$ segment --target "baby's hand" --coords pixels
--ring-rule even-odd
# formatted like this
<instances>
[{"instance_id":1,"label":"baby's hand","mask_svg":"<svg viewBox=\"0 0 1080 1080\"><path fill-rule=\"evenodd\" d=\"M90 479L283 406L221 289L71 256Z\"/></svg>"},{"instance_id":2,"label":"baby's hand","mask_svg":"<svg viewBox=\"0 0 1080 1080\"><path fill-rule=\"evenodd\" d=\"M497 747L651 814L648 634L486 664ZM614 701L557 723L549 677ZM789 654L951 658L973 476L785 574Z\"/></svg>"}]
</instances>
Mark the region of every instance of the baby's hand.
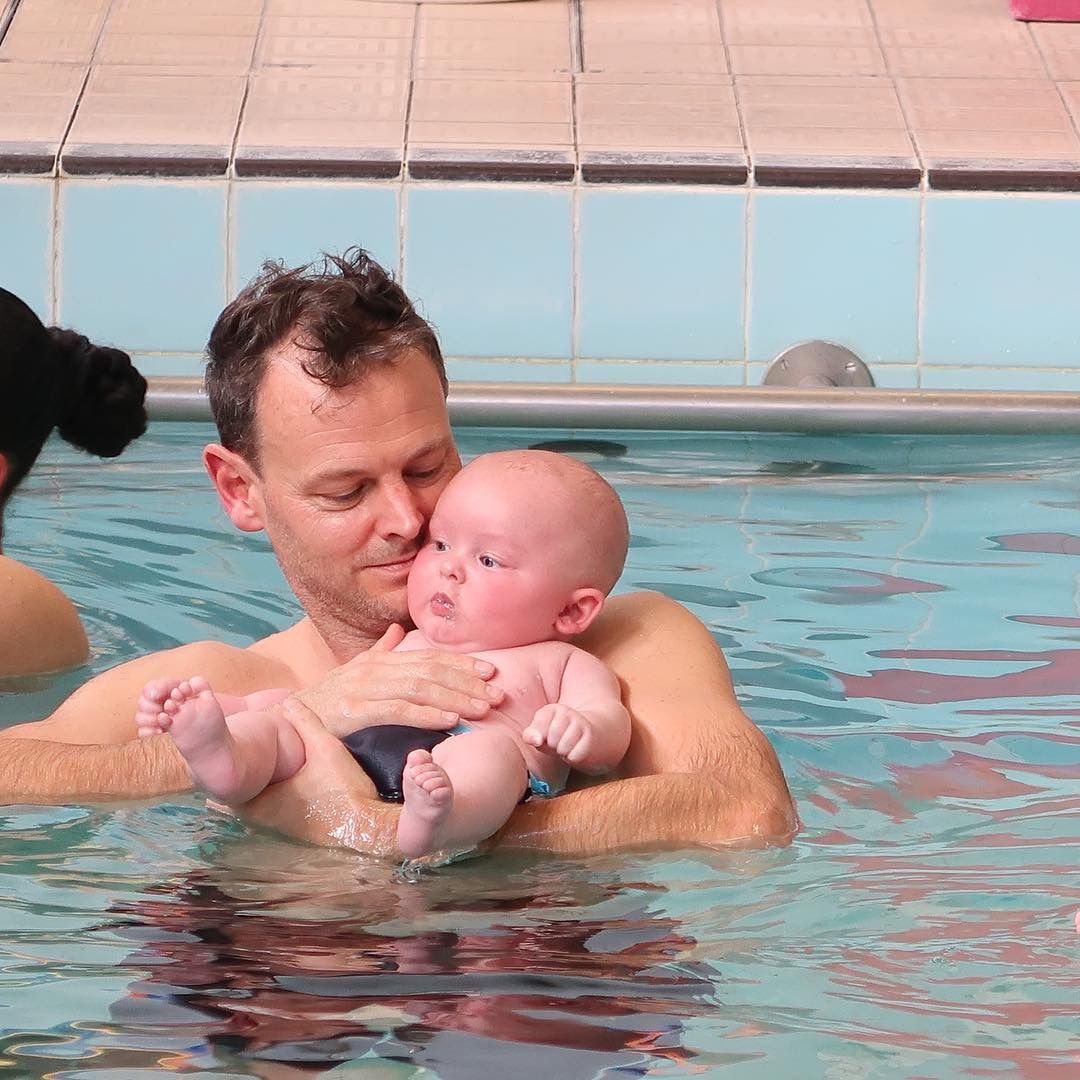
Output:
<instances>
[{"instance_id":1,"label":"baby's hand","mask_svg":"<svg viewBox=\"0 0 1080 1080\"><path fill-rule=\"evenodd\" d=\"M535 712L530 725L523 732L523 739L530 745L553 753L571 766L587 758L592 746L593 734L591 723L585 715L567 705L556 703L543 706Z\"/></svg>"}]
</instances>

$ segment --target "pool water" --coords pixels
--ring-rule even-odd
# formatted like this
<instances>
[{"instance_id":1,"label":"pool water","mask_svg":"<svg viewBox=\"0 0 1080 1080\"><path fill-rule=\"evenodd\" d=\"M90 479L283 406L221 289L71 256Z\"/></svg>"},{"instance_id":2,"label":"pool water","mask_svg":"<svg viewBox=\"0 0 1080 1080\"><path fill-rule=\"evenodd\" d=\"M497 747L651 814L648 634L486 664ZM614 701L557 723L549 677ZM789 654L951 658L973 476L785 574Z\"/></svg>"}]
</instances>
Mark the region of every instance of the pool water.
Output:
<instances>
[{"instance_id":1,"label":"pool water","mask_svg":"<svg viewBox=\"0 0 1080 1080\"><path fill-rule=\"evenodd\" d=\"M0 807L0 1069L15 1077L261 1076L502 1077L1066 1077L1080 1076L1080 812L1080 450L1074 440L831 438L633 433L584 450L619 489L630 512L634 540L620 589L659 588L693 608L727 652L744 706L774 742L805 826L790 848L756 852L666 851L574 861L508 853L413 876L344 852L306 848L206 812L195 797L101 807ZM95 650L89 668L59 679L8 684L0 699L0 725L38 716L91 673L145 651L207 636L242 643L281 627L298 615L264 541L229 527L197 462L205 427L160 424L125 457L103 466L54 446L10 513L6 552L40 566L80 603ZM553 438L549 432L461 432L465 454Z\"/></svg>"}]
</instances>

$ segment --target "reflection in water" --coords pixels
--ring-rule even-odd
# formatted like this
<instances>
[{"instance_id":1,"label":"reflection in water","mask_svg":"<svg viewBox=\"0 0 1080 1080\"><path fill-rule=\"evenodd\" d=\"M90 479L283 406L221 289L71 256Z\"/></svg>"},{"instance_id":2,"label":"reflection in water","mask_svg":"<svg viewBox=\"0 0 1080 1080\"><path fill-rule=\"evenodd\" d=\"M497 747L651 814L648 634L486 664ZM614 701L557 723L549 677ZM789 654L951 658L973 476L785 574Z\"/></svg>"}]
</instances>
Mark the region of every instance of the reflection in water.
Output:
<instances>
[{"instance_id":1,"label":"reflection in water","mask_svg":"<svg viewBox=\"0 0 1080 1080\"><path fill-rule=\"evenodd\" d=\"M318 906L363 908L345 917L288 914L297 897L281 903L232 894L202 875L161 886L160 895L121 907L120 934L138 943L122 966L147 971L111 1009L112 1020L127 1030L198 1033L186 1067L198 1066L200 1056L243 1063L256 1075L277 1075L263 1071L267 1062L325 1068L366 1055L429 1066L445 1077L506 1076L591 1077L604 1068L634 1075L663 1061L687 1061L680 1039L684 1018L709 1014L714 988L707 974L681 958L694 944L671 918L658 917L643 908L605 917L566 919L565 912L597 907L626 894L627 886L605 888L589 881L549 880L549 892L503 890L474 898L439 891L439 883L387 881Z\"/></svg>"}]
</instances>

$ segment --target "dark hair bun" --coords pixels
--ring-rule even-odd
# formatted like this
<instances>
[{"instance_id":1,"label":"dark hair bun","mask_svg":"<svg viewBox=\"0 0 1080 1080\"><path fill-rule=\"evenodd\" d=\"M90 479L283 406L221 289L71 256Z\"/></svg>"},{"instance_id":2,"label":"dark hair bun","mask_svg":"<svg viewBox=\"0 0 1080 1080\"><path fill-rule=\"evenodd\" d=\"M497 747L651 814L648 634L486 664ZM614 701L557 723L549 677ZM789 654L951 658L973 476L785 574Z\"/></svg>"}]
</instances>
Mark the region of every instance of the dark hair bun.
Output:
<instances>
[{"instance_id":1,"label":"dark hair bun","mask_svg":"<svg viewBox=\"0 0 1080 1080\"><path fill-rule=\"evenodd\" d=\"M49 332L66 372L66 386L62 391L57 426L61 437L76 446L100 457L114 457L121 453L127 445L146 430L147 418L144 404L147 384L126 353L118 349L93 345L86 337L69 330L50 328Z\"/></svg>"}]
</instances>

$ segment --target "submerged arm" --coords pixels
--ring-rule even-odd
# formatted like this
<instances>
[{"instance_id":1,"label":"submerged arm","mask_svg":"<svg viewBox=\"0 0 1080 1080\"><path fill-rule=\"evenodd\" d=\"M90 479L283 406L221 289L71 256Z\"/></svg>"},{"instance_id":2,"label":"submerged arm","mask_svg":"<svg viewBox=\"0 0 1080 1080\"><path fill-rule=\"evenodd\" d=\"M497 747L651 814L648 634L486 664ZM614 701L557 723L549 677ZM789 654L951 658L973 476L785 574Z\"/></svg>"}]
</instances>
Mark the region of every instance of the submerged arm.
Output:
<instances>
[{"instance_id":1,"label":"submerged arm","mask_svg":"<svg viewBox=\"0 0 1080 1080\"><path fill-rule=\"evenodd\" d=\"M0 731L0 804L17 802L38 803L147 797L187 790L192 786L185 765L167 735L136 740L135 707L139 692L147 680L154 678L186 678L196 672L206 674L213 684L242 692L269 684L271 674L282 677L277 668L270 668L246 651L211 643L200 643L142 657L102 673L75 692L48 719L19 725Z\"/></svg>"}]
</instances>

